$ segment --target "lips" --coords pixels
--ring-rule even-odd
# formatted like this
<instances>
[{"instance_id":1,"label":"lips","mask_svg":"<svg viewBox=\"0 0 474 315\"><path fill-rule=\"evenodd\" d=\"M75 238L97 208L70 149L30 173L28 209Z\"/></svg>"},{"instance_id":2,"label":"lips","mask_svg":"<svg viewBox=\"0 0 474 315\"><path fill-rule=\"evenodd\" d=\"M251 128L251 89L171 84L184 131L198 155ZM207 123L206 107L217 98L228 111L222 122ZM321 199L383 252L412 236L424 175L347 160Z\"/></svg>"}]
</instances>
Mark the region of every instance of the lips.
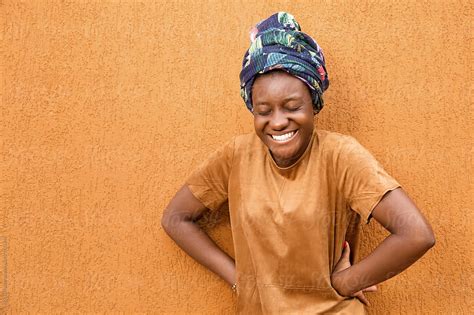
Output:
<instances>
[{"instance_id":1,"label":"lips","mask_svg":"<svg viewBox=\"0 0 474 315\"><path fill-rule=\"evenodd\" d=\"M269 135L272 140L279 143L284 143L289 141L293 139L298 132L298 130L294 130L280 135Z\"/></svg>"}]
</instances>

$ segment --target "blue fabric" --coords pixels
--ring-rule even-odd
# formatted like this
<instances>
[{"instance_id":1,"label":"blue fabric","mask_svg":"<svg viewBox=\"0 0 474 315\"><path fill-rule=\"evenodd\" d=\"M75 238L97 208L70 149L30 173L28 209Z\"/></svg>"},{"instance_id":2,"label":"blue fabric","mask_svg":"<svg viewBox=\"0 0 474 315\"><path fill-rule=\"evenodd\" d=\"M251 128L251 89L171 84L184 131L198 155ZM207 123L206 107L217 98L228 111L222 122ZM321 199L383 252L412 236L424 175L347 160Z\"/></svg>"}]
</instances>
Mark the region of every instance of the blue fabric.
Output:
<instances>
[{"instance_id":1,"label":"blue fabric","mask_svg":"<svg viewBox=\"0 0 474 315\"><path fill-rule=\"evenodd\" d=\"M240 78L241 95L248 109L252 112L253 110L251 93L254 80L257 75L273 70L278 69L283 70L299 78L309 86L313 103L314 112L318 113L324 105L322 95L329 85L329 81L325 65L325 60L322 50L316 42L308 35L302 32L299 24L291 14L284 12L279 12L258 23L250 32L251 44L244 56Z\"/></svg>"}]
</instances>

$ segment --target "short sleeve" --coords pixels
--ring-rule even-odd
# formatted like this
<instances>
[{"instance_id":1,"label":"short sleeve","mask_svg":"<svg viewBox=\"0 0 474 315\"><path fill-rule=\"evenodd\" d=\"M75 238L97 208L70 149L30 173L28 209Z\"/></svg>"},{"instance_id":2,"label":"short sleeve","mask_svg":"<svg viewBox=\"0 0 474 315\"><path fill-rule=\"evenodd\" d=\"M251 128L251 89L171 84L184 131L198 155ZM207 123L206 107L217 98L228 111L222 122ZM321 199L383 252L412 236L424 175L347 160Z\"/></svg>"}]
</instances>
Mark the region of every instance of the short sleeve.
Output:
<instances>
[{"instance_id":1,"label":"short sleeve","mask_svg":"<svg viewBox=\"0 0 474 315\"><path fill-rule=\"evenodd\" d=\"M209 209L213 211L218 210L227 199L228 195L228 182L232 167L234 146L235 138L233 138L215 151L194 170L188 177L185 182L195 197L199 200Z\"/></svg>"},{"instance_id":2,"label":"short sleeve","mask_svg":"<svg viewBox=\"0 0 474 315\"><path fill-rule=\"evenodd\" d=\"M367 149L366 149L354 138L350 136L345 136L345 139L339 151L335 169L338 186L338 191L342 192L351 209L359 214L367 225L370 221L372 211L386 193L401 186L398 181L387 173L382 166Z\"/></svg>"}]
</instances>

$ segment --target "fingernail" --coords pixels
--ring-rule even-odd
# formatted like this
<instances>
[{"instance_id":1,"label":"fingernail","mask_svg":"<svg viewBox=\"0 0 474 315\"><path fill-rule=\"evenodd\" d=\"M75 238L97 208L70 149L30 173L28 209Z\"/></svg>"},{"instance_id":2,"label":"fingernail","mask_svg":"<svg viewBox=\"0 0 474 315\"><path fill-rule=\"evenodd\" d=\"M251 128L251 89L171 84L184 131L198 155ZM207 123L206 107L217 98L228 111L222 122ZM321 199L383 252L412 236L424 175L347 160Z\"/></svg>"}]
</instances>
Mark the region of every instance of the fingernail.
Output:
<instances>
[{"instance_id":1,"label":"fingernail","mask_svg":"<svg viewBox=\"0 0 474 315\"><path fill-rule=\"evenodd\" d=\"M344 240L343 249L346 248L347 244L346 240L345 242Z\"/></svg>"}]
</instances>

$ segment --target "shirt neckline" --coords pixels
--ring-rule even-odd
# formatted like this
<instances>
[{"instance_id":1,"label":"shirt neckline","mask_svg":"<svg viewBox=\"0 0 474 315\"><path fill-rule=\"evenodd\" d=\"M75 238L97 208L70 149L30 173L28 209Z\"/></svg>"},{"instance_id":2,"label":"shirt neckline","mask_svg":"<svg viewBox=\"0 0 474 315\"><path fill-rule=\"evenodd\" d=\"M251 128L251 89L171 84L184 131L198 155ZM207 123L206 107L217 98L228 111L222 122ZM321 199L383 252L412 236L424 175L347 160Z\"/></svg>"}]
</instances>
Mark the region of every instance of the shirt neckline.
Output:
<instances>
[{"instance_id":1,"label":"shirt neckline","mask_svg":"<svg viewBox=\"0 0 474 315\"><path fill-rule=\"evenodd\" d=\"M286 167L281 167L276 163L271 154L271 150L262 143L265 149L267 158L271 161L270 162L277 170L282 171L286 171L290 170L294 168L307 156L309 151L310 151L314 141L316 131L315 127L312 133L311 138L305 150L301 156L292 164Z\"/></svg>"}]
</instances>

